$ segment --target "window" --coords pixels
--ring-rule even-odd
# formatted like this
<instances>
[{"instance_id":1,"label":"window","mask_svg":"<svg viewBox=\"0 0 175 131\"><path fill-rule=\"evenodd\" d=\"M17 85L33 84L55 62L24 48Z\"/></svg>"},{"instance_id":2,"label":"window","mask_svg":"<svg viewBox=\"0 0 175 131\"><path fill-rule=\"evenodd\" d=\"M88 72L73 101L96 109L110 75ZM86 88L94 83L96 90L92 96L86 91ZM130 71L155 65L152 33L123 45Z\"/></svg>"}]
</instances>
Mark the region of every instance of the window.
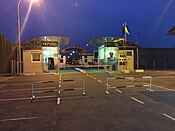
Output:
<instances>
[{"instance_id":1,"label":"window","mask_svg":"<svg viewBox=\"0 0 175 131\"><path fill-rule=\"evenodd\" d=\"M30 56L32 56L32 62L41 62L41 53L34 53Z\"/></svg>"},{"instance_id":2,"label":"window","mask_svg":"<svg viewBox=\"0 0 175 131\"><path fill-rule=\"evenodd\" d=\"M132 56L132 52L127 52L127 56Z\"/></svg>"},{"instance_id":3,"label":"window","mask_svg":"<svg viewBox=\"0 0 175 131\"><path fill-rule=\"evenodd\" d=\"M87 62L87 59L84 59L84 62Z\"/></svg>"},{"instance_id":4,"label":"window","mask_svg":"<svg viewBox=\"0 0 175 131\"><path fill-rule=\"evenodd\" d=\"M84 58L87 58L87 56L84 56Z\"/></svg>"}]
</instances>

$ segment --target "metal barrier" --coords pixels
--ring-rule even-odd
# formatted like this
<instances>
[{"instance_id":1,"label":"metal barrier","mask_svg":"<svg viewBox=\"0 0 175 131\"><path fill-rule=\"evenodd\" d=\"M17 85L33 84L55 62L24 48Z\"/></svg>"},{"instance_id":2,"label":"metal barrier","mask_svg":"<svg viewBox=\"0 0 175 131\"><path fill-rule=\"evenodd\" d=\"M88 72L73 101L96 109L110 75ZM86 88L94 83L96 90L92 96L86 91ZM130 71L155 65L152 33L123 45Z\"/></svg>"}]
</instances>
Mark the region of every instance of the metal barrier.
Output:
<instances>
[{"instance_id":1,"label":"metal barrier","mask_svg":"<svg viewBox=\"0 0 175 131\"><path fill-rule=\"evenodd\" d=\"M110 94L109 91L111 89L121 88L134 87L148 87L150 88L146 88L151 91L152 91L152 77L150 76L144 76L142 77L130 77L116 78L106 78L106 94ZM126 85L122 86L110 86L109 84L109 80L124 79L130 80L135 78L138 78L149 79L149 83L148 84L136 85L130 85L124 86Z\"/></svg>"},{"instance_id":2,"label":"metal barrier","mask_svg":"<svg viewBox=\"0 0 175 131\"><path fill-rule=\"evenodd\" d=\"M69 80L59 80L45 81L36 82L32 82L32 86L31 93L32 95L31 100L33 100L37 94L41 94L45 93L54 92L60 93L64 91L69 91L76 90L74 91L82 90L82 94L85 95L85 80L83 79L73 79ZM61 84L63 82L69 82L71 81L81 81L81 83L82 87L78 88L62 88L62 89L57 87L57 85ZM49 90L39 91L35 91L34 88L35 85L46 84L50 84L48 83L52 83L56 85L52 87L48 87L51 88L57 88L55 89Z\"/></svg>"}]
</instances>

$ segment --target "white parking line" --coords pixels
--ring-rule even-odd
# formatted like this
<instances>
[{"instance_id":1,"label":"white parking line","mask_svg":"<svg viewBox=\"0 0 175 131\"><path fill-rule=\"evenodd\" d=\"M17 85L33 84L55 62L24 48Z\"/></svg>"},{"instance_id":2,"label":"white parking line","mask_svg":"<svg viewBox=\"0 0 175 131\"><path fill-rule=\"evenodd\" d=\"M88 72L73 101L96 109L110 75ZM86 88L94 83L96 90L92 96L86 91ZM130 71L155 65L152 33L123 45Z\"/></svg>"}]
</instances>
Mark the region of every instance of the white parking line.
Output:
<instances>
[{"instance_id":1,"label":"white parking line","mask_svg":"<svg viewBox=\"0 0 175 131\"><path fill-rule=\"evenodd\" d=\"M6 119L0 120L0 122L3 122L14 121L27 120L32 120L40 118L38 117L22 117L24 118L20 118Z\"/></svg>"},{"instance_id":2,"label":"white parking line","mask_svg":"<svg viewBox=\"0 0 175 131\"><path fill-rule=\"evenodd\" d=\"M61 98L58 97L57 100L57 104L60 104Z\"/></svg>"},{"instance_id":3,"label":"white parking line","mask_svg":"<svg viewBox=\"0 0 175 131\"><path fill-rule=\"evenodd\" d=\"M141 104L143 104L145 103L133 97L131 97L131 99Z\"/></svg>"},{"instance_id":4,"label":"white parking line","mask_svg":"<svg viewBox=\"0 0 175 131\"><path fill-rule=\"evenodd\" d=\"M98 82L102 83L101 79L100 81L99 79Z\"/></svg>"},{"instance_id":5,"label":"white parking line","mask_svg":"<svg viewBox=\"0 0 175 131\"><path fill-rule=\"evenodd\" d=\"M0 89L6 86L8 85L0 85Z\"/></svg>"},{"instance_id":6,"label":"white parking line","mask_svg":"<svg viewBox=\"0 0 175 131\"><path fill-rule=\"evenodd\" d=\"M94 80L97 80L95 79L97 78L93 77Z\"/></svg>"},{"instance_id":7,"label":"white parking line","mask_svg":"<svg viewBox=\"0 0 175 131\"><path fill-rule=\"evenodd\" d=\"M14 77L12 76L10 77L8 77L0 80L0 82L7 81L5 80L11 79Z\"/></svg>"},{"instance_id":8,"label":"white parking line","mask_svg":"<svg viewBox=\"0 0 175 131\"><path fill-rule=\"evenodd\" d=\"M124 93L118 89L114 89L118 92L120 93Z\"/></svg>"},{"instance_id":9,"label":"white parking line","mask_svg":"<svg viewBox=\"0 0 175 131\"><path fill-rule=\"evenodd\" d=\"M170 89L162 86L153 85L152 83L152 86L166 90L171 91L175 91L174 89Z\"/></svg>"},{"instance_id":10,"label":"white parking line","mask_svg":"<svg viewBox=\"0 0 175 131\"><path fill-rule=\"evenodd\" d=\"M17 98L5 99L0 99L0 102L9 101L14 101L23 100L27 100L31 99L31 97L27 97L25 98Z\"/></svg>"},{"instance_id":11,"label":"white parking line","mask_svg":"<svg viewBox=\"0 0 175 131\"><path fill-rule=\"evenodd\" d=\"M1 92L13 92L18 91L16 92L21 91L30 91L32 89L7 89L5 90L1 90Z\"/></svg>"},{"instance_id":12,"label":"white parking line","mask_svg":"<svg viewBox=\"0 0 175 131\"><path fill-rule=\"evenodd\" d=\"M175 121L175 117L174 119L173 117L168 115L164 113L163 115L172 120Z\"/></svg>"}]
</instances>

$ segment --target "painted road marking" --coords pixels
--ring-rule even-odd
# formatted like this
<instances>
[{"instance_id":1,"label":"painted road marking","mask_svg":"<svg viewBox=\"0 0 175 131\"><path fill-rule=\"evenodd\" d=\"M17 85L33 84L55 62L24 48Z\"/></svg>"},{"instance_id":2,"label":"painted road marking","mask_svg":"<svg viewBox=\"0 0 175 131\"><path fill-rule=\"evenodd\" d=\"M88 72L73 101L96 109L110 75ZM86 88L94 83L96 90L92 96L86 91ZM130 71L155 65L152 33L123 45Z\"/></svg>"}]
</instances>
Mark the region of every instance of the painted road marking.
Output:
<instances>
[{"instance_id":1,"label":"painted road marking","mask_svg":"<svg viewBox=\"0 0 175 131\"><path fill-rule=\"evenodd\" d=\"M124 93L118 89L114 89L118 92L120 93Z\"/></svg>"},{"instance_id":2,"label":"painted road marking","mask_svg":"<svg viewBox=\"0 0 175 131\"><path fill-rule=\"evenodd\" d=\"M14 77L12 76L13 77L8 77L0 80L0 82L7 81L5 80L11 79Z\"/></svg>"},{"instance_id":3,"label":"painted road marking","mask_svg":"<svg viewBox=\"0 0 175 131\"><path fill-rule=\"evenodd\" d=\"M27 100L31 99L31 97L27 97L25 98L17 98L5 99L0 99L0 102L9 101L14 101L23 100Z\"/></svg>"},{"instance_id":4,"label":"painted road marking","mask_svg":"<svg viewBox=\"0 0 175 131\"><path fill-rule=\"evenodd\" d=\"M164 113L163 115L172 120L175 121L175 118L174 118L171 116Z\"/></svg>"},{"instance_id":5,"label":"painted road marking","mask_svg":"<svg viewBox=\"0 0 175 131\"><path fill-rule=\"evenodd\" d=\"M4 99L0 99L0 102L10 101L14 101L27 100L31 100L31 97L26 97L22 98L16 98ZM56 95L53 95L49 96L41 96L35 97L36 99L45 98L49 98L58 97Z\"/></svg>"},{"instance_id":6,"label":"painted road marking","mask_svg":"<svg viewBox=\"0 0 175 131\"><path fill-rule=\"evenodd\" d=\"M27 120L32 120L40 118L38 117L22 117L24 118L20 118L6 119L0 120L0 122L3 122L14 121Z\"/></svg>"},{"instance_id":7,"label":"painted road marking","mask_svg":"<svg viewBox=\"0 0 175 131\"><path fill-rule=\"evenodd\" d=\"M60 74L60 76L59 81L60 79L59 83L59 87L60 89L61 85L62 74ZM60 92L61 91L57 92L60 93Z\"/></svg>"},{"instance_id":8,"label":"painted road marking","mask_svg":"<svg viewBox=\"0 0 175 131\"><path fill-rule=\"evenodd\" d=\"M131 99L141 104L143 104L145 103L133 97L131 97Z\"/></svg>"},{"instance_id":9,"label":"painted road marking","mask_svg":"<svg viewBox=\"0 0 175 131\"><path fill-rule=\"evenodd\" d=\"M97 78L93 77L94 80L97 80L95 79Z\"/></svg>"},{"instance_id":10,"label":"painted road marking","mask_svg":"<svg viewBox=\"0 0 175 131\"><path fill-rule=\"evenodd\" d=\"M100 81L99 79L98 82L102 83L101 79Z\"/></svg>"},{"instance_id":11,"label":"painted road marking","mask_svg":"<svg viewBox=\"0 0 175 131\"><path fill-rule=\"evenodd\" d=\"M153 85L152 83L152 86L163 89L170 91L175 91L174 89L170 89L162 86Z\"/></svg>"},{"instance_id":12,"label":"painted road marking","mask_svg":"<svg viewBox=\"0 0 175 131\"><path fill-rule=\"evenodd\" d=\"M57 100L57 104L60 104L61 98L58 97Z\"/></svg>"},{"instance_id":13,"label":"painted road marking","mask_svg":"<svg viewBox=\"0 0 175 131\"><path fill-rule=\"evenodd\" d=\"M31 91L31 89L7 89L5 90L1 90L1 92L9 92L22 91ZM43 90L51 89L55 89L57 87L48 87L46 88L37 88L35 89L40 90L45 89Z\"/></svg>"},{"instance_id":14,"label":"painted road marking","mask_svg":"<svg viewBox=\"0 0 175 131\"><path fill-rule=\"evenodd\" d=\"M6 86L8 85L0 85L0 89Z\"/></svg>"}]
</instances>

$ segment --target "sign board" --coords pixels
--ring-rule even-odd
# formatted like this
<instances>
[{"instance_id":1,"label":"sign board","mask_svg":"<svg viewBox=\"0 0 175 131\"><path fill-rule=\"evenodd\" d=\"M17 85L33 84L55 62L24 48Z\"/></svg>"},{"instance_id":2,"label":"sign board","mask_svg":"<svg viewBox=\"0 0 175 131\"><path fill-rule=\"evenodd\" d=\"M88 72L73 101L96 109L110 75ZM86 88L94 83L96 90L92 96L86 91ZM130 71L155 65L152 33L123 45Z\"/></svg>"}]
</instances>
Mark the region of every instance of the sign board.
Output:
<instances>
[{"instance_id":1,"label":"sign board","mask_svg":"<svg viewBox=\"0 0 175 131\"><path fill-rule=\"evenodd\" d=\"M42 42L42 46L45 47L57 47L58 45L58 43L56 42Z\"/></svg>"},{"instance_id":2,"label":"sign board","mask_svg":"<svg viewBox=\"0 0 175 131\"><path fill-rule=\"evenodd\" d=\"M44 36L40 38L43 40L41 41L51 42L49 41L54 42L56 42L60 44L67 45L69 42L69 38L68 37L54 36Z\"/></svg>"}]
</instances>

